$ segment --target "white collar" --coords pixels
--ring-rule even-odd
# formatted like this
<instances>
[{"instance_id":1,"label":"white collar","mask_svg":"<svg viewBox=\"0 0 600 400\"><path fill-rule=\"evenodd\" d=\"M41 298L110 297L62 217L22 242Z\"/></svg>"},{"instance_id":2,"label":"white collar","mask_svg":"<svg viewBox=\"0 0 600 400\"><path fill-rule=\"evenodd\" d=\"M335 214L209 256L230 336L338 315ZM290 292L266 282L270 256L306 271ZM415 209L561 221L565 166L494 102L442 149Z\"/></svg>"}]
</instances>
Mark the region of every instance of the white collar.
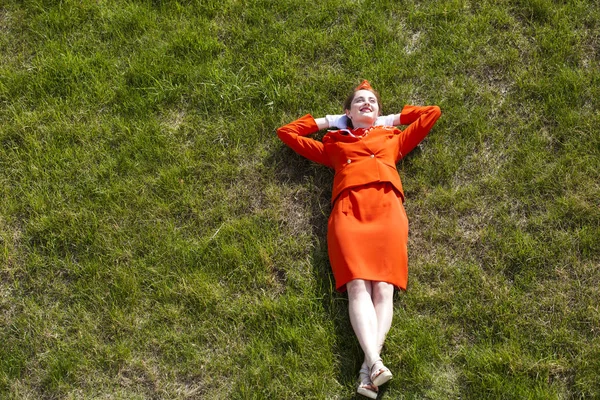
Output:
<instances>
[{"instance_id":1,"label":"white collar","mask_svg":"<svg viewBox=\"0 0 600 400\"><path fill-rule=\"evenodd\" d=\"M370 131L370 130L374 128L374 126L371 126L371 127L364 129L364 134L360 136L355 135L350 129L340 129L340 131L344 131L348 133L351 136L355 138L366 137ZM363 128L358 128L361 129Z\"/></svg>"}]
</instances>

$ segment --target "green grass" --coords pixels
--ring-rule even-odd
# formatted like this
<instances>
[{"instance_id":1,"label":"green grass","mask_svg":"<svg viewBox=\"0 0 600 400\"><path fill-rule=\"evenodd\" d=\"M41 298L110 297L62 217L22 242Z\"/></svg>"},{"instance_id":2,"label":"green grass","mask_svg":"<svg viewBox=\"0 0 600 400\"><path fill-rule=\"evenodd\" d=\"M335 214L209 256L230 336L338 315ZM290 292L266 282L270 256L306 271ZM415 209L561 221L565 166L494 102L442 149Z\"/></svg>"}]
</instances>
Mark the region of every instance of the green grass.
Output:
<instances>
[{"instance_id":1,"label":"green grass","mask_svg":"<svg viewBox=\"0 0 600 400\"><path fill-rule=\"evenodd\" d=\"M315 117L339 112L346 93L363 78L369 79L382 95L384 113L399 112L404 104L438 104L444 114L423 144L397 166L404 182L411 225L409 290L395 298L395 318L383 355L396 376L381 397L393 399L579 399L600 397L600 85L600 9L594 1L573 0L433 1L109 1L7 1L0 8L0 398L15 399L200 399L342 399L351 398L362 355L350 327L345 296L335 293L327 259L326 232L332 172L296 156L276 138L275 128L310 111Z\"/></svg>"}]
</instances>

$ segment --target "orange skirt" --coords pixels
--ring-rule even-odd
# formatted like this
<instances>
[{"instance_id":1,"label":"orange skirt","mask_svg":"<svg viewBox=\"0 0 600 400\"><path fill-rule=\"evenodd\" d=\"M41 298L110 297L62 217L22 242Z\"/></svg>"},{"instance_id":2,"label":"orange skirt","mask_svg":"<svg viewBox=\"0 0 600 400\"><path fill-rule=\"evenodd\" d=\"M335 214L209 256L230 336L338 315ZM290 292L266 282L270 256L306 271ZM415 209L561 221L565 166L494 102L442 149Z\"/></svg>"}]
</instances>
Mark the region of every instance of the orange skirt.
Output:
<instances>
[{"instance_id":1,"label":"orange skirt","mask_svg":"<svg viewBox=\"0 0 600 400\"><path fill-rule=\"evenodd\" d=\"M395 190L391 184L378 182L343 191L336 201L328 221L328 251L337 291L345 291L347 283L354 279L388 282L401 289L406 289L408 276L407 244L408 240L408 220L402 202L402 198Z\"/></svg>"}]
</instances>

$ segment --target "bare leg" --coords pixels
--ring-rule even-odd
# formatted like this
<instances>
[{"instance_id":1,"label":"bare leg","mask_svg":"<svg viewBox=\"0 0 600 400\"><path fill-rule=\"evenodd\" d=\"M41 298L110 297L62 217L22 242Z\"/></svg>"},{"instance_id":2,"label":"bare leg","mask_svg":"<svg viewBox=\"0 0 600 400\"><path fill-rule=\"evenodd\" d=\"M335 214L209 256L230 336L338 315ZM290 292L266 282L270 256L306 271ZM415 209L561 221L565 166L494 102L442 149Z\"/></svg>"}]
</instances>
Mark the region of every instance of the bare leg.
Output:
<instances>
[{"instance_id":1,"label":"bare leg","mask_svg":"<svg viewBox=\"0 0 600 400\"><path fill-rule=\"evenodd\" d=\"M372 297L378 323L377 335L378 349L378 353L381 353L384 342L392 323L393 313L393 302L394 286L386 282L372 282Z\"/></svg>"},{"instance_id":2,"label":"bare leg","mask_svg":"<svg viewBox=\"0 0 600 400\"><path fill-rule=\"evenodd\" d=\"M368 370L373 374L376 385L383 384L393 376L381 361L380 354L386 337L391 326L393 314L393 301L394 285L385 282L354 280L347 284L350 318L354 331L364 353L364 360L360 370ZM359 390L365 387L365 384L359 386ZM377 364L376 370L372 368Z\"/></svg>"},{"instance_id":3,"label":"bare leg","mask_svg":"<svg viewBox=\"0 0 600 400\"><path fill-rule=\"evenodd\" d=\"M379 345L378 322L377 315L372 298L372 282L363 280L357 279L347 283L347 287L349 302L349 311L350 319L353 329L365 356L366 365L370 367L373 363L379 359L380 343Z\"/></svg>"}]
</instances>

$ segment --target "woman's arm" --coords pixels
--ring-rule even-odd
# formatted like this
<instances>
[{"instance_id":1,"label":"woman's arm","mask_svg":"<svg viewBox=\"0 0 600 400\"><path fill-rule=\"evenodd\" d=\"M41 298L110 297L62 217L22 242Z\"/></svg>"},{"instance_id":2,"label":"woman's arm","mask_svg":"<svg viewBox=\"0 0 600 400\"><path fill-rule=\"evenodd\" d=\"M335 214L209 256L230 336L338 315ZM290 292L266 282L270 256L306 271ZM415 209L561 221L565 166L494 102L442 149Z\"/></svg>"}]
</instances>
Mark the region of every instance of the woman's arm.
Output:
<instances>
[{"instance_id":1,"label":"woman's arm","mask_svg":"<svg viewBox=\"0 0 600 400\"><path fill-rule=\"evenodd\" d=\"M437 106L416 106L406 105L403 109L399 117L399 121L401 125L409 125L400 135L400 145L399 149L398 160L405 156L419 144L427 135L433 126L441 115L441 109Z\"/></svg>"},{"instance_id":2,"label":"woman's arm","mask_svg":"<svg viewBox=\"0 0 600 400\"><path fill-rule=\"evenodd\" d=\"M385 125L392 126L408 125L415 120L415 116L414 109L412 113L406 114L403 122L401 119L402 114L392 114L378 117L377 123ZM422 108L421 106L416 108ZM417 117L418 119L418 114Z\"/></svg>"},{"instance_id":3,"label":"woman's arm","mask_svg":"<svg viewBox=\"0 0 600 400\"><path fill-rule=\"evenodd\" d=\"M282 141L300 155L310 160L327 166L332 167L331 162L325 151L324 144L320 141L307 137L309 135L325 128L320 127L328 123L325 118L320 118L320 124L309 114L300 118L277 129L277 135ZM325 119L325 122L321 121Z\"/></svg>"}]
</instances>

